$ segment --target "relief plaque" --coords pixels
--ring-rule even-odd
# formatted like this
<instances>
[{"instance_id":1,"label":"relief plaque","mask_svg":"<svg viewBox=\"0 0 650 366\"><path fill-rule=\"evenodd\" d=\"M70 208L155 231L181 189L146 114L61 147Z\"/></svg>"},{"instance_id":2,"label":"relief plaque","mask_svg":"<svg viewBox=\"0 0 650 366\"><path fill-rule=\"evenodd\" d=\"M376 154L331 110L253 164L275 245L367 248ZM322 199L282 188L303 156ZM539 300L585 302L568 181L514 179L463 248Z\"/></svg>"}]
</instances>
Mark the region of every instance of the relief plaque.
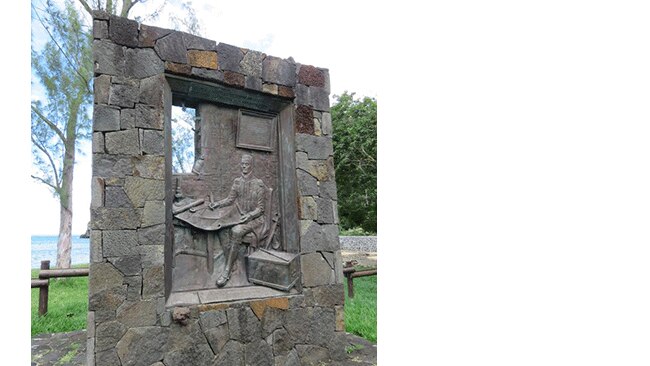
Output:
<instances>
[{"instance_id":1,"label":"relief plaque","mask_svg":"<svg viewBox=\"0 0 650 366\"><path fill-rule=\"evenodd\" d=\"M273 151L275 140L277 119L275 116L252 111L240 110L239 115L237 134L237 147L244 148L266 151Z\"/></svg>"}]
</instances>

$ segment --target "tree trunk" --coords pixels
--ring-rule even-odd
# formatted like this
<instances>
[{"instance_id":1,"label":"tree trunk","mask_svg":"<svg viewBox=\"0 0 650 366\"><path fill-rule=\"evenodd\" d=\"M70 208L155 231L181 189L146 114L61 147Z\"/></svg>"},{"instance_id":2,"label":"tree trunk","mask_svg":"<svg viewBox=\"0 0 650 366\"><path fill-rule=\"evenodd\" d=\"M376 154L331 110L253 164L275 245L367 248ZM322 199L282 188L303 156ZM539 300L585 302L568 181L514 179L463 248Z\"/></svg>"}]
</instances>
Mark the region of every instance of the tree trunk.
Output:
<instances>
[{"instance_id":1,"label":"tree trunk","mask_svg":"<svg viewBox=\"0 0 650 366\"><path fill-rule=\"evenodd\" d=\"M60 207L60 219L59 236L57 244L57 262L56 266L59 268L70 268L71 264L71 238L73 210L72 202L73 192L73 184L76 136L75 129L78 112L79 104L73 101L70 108L71 112L67 126L66 133L65 149L63 162L61 186L59 193Z\"/></svg>"},{"instance_id":2,"label":"tree trunk","mask_svg":"<svg viewBox=\"0 0 650 366\"><path fill-rule=\"evenodd\" d=\"M71 238L72 216L72 210L69 209L61 205L60 210L60 222L59 235L57 245L57 255L56 266L59 268L71 268Z\"/></svg>"}]
</instances>

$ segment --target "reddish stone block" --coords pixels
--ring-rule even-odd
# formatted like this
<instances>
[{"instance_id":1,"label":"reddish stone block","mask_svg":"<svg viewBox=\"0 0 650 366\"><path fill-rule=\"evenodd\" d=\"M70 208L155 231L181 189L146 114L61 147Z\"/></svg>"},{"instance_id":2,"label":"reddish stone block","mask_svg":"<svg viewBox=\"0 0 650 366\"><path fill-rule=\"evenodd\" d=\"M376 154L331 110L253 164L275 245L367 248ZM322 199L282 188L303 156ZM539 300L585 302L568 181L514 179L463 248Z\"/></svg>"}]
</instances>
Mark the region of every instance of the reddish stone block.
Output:
<instances>
[{"instance_id":1,"label":"reddish stone block","mask_svg":"<svg viewBox=\"0 0 650 366\"><path fill-rule=\"evenodd\" d=\"M296 133L300 133L314 135L315 133L313 117L313 110L311 107L304 105L299 105L296 110L296 117L295 121Z\"/></svg>"},{"instance_id":2,"label":"reddish stone block","mask_svg":"<svg viewBox=\"0 0 650 366\"><path fill-rule=\"evenodd\" d=\"M293 88L288 87L280 85L278 87L278 95L279 95L283 97L294 98L295 94L294 93Z\"/></svg>"},{"instance_id":3,"label":"reddish stone block","mask_svg":"<svg viewBox=\"0 0 650 366\"><path fill-rule=\"evenodd\" d=\"M180 64L172 62L166 61L165 64L165 69L173 73L179 74L190 75L191 73L192 68L190 65L184 64Z\"/></svg>"},{"instance_id":4,"label":"reddish stone block","mask_svg":"<svg viewBox=\"0 0 650 366\"><path fill-rule=\"evenodd\" d=\"M298 78L299 76L299 83L305 85L310 86L325 87L325 76L323 72L317 68L313 66L306 65L302 65L300 68Z\"/></svg>"},{"instance_id":5,"label":"reddish stone block","mask_svg":"<svg viewBox=\"0 0 650 366\"><path fill-rule=\"evenodd\" d=\"M224 81L229 84L241 87L244 87L245 83L245 75L237 73L230 71L224 71Z\"/></svg>"}]
</instances>

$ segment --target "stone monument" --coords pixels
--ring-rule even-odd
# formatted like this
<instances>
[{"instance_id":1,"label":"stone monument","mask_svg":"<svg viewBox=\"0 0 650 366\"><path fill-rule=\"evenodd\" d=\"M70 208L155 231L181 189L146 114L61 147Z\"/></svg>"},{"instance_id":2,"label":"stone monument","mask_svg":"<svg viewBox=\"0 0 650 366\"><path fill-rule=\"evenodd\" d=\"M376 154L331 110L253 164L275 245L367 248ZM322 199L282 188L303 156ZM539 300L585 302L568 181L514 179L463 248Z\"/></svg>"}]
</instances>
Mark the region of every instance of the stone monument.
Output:
<instances>
[{"instance_id":1,"label":"stone monument","mask_svg":"<svg viewBox=\"0 0 650 366\"><path fill-rule=\"evenodd\" d=\"M150 26L96 11L93 26L94 88L93 158L88 334L88 365L140 365L145 366L208 365L313 365L345 359L344 304L342 265L338 235L337 199L334 175L331 117L329 111L329 77L328 70L171 30ZM194 107L199 118L195 129L196 155L191 173L171 173L171 106Z\"/></svg>"}]
</instances>

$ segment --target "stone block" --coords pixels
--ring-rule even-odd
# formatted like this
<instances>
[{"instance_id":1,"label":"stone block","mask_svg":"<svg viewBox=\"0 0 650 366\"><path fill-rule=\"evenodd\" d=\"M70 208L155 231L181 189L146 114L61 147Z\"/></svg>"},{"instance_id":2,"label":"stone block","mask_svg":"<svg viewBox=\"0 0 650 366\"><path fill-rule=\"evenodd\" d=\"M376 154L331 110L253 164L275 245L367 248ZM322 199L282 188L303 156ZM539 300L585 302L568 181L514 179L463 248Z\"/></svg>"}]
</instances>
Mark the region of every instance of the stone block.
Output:
<instances>
[{"instance_id":1,"label":"stone block","mask_svg":"<svg viewBox=\"0 0 650 366\"><path fill-rule=\"evenodd\" d=\"M181 32L175 31L157 40L155 43L154 49L162 61L168 61L181 64L186 64L188 63L185 43Z\"/></svg>"},{"instance_id":2,"label":"stone block","mask_svg":"<svg viewBox=\"0 0 650 366\"><path fill-rule=\"evenodd\" d=\"M243 348L241 343L234 340L229 340L226 344L222 350L217 356L215 365L221 365L244 366L244 361L243 363L244 357Z\"/></svg>"},{"instance_id":3,"label":"stone block","mask_svg":"<svg viewBox=\"0 0 650 366\"><path fill-rule=\"evenodd\" d=\"M285 355L289 353L293 348L295 344L292 340L287 331L283 328L279 328L273 332L271 336L272 345L273 351L275 355Z\"/></svg>"},{"instance_id":4,"label":"stone block","mask_svg":"<svg viewBox=\"0 0 650 366\"><path fill-rule=\"evenodd\" d=\"M104 206L105 190L105 183L103 178L99 177L93 177L91 181L91 209L99 208Z\"/></svg>"},{"instance_id":5,"label":"stone block","mask_svg":"<svg viewBox=\"0 0 650 366\"><path fill-rule=\"evenodd\" d=\"M104 263L94 263L89 268L89 295L90 296L115 287L121 287L122 283L122 274L110 263L102 262Z\"/></svg>"},{"instance_id":6,"label":"stone block","mask_svg":"<svg viewBox=\"0 0 650 366\"><path fill-rule=\"evenodd\" d=\"M114 257L135 255L138 254L136 247L138 246L137 237L137 232L134 230L104 230L102 239L103 245L103 253L105 257Z\"/></svg>"},{"instance_id":7,"label":"stone block","mask_svg":"<svg viewBox=\"0 0 650 366\"><path fill-rule=\"evenodd\" d=\"M295 347L301 362L301 365L306 366L319 366L323 364L323 363L327 364L330 359L329 352L326 348L312 345L300 345L300 344Z\"/></svg>"},{"instance_id":8,"label":"stone block","mask_svg":"<svg viewBox=\"0 0 650 366\"><path fill-rule=\"evenodd\" d=\"M140 301L142 296L142 278L140 274L136 276L129 276L125 277L123 282L126 287L126 302Z\"/></svg>"},{"instance_id":9,"label":"stone block","mask_svg":"<svg viewBox=\"0 0 650 366\"><path fill-rule=\"evenodd\" d=\"M95 347L97 352L105 351L114 347L121 338L127 331L127 327L119 322L115 321L110 321L102 323L97 326L96 335L96 340Z\"/></svg>"},{"instance_id":10,"label":"stone block","mask_svg":"<svg viewBox=\"0 0 650 366\"><path fill-rule=\"evenodd\" d=\"M261 320L262 332L262 337L266 337L277 329L282 328L284 323L284 316L285 312L283 309L273 308L267 308Z\"/></svg>"},{"instance_id":11,"label":"stone block","mask_svg":"<svg viewBox=\"0 0 650 366\"><path fill-rule=\"evenodd\" d=\"M216 70L218 67L217 58L217 54L213 51L189 50L187 52L188 61L191 66L196 67Z\"/></svg>"},{"instance_id":12,"label":"stone block","mask_svg":"<svg viewBox=\"0 0 650 366\"><path fill-rule=\"evenodd\" d=\"M122 107L133 108L138 99L139 90L137 86L120 84L113 84L110 89L108 104Z\"/></svg>"},{"instance_id":13,"label":"stone block","mask_svg":"<svg viewBox=\"0 0 650 366\"><path fill-rule=\"evenodd\" d=\"M333 155L333 146L331 138L314 136L310 134L297 133L295 137L296 147L296 151L303 151L307 153L308 159L319 160L317 159L324 160Z\"/></svg>"},{"instance_id":14,"label":"stone block","mask_svg":"<svg viewBox=\"0 0 650 366\"><path fill-rule=\"evenodd\" d=\"M108 38L109 35L108 30L108 22L100 20L94 20L93 23L93 38L96 39Z\"/></svg>"},{"instance_id":15,"label":"stone block","mask_svg":"<svg viewBox=\"0 0 650 366\"><path fill-rule=\"evenodd\" d=\"M138 229L138 241L140 245L158 245L163 246L165 242L165 225L163 224L146 227Z\"/></svg>"},{"instance_id":16,"label":"stone block","mask_svg":"<svg viewBox=\"0 0 650 366\"><path fill-rule=\"evenodd\" d=\"M122 281L121 279L119 287L114 287L91 294L89 291L89 304L88 306L90 311L95 311L96 321L98 324L107 321L115 320L115 312L120 305L126 300L126 287L121 285Z\"/></svg>"},{"instance_id":17,"label":"stone block","mask_svg":"<svg viewBox=\"0 0 650 366\"><path fill-rule=\"evenodd\" d=\"M137 251L141 254L142 267L146 268L164 265L164 246L160 245L148 245L146 246L139 246Z\"/></svg>"},{"instance_id":18,"label":"stone block","mask_svg":"<svg viewBox=\"0 0 650 366\"><path fill-rule=\"evenodd\" d=\"M215 41L187 33L181 32L182 37L185 45L188 50L202 50L215 51L217 50L217 46Z\"/></svg>"},{"instance_id":19,"label":"stone block","mask_svg":"<svg viewBox=\"0 0 650 366\"><path fill-rule=\"evenodd\" d=\"M181 64L168 61L165 61L165 70L172 73L183 75L190 75L192 72L192 68L190 65L186 64Z\"/></svg>"},{"instance_id":20,"label":"stone block","mask_svg":"<svg viewBox=\"0 0 650 366\"><path fill-rule=\"evenodd\" d=\"M99 75L94 78L93 84L94 98L94 104L109 104L109 96L111 84L111 75Z\"/></svg>"},{"instance_id":21,"label":"stone block","mask_svg":"<svg viewBox=\"0 0 650 366\"><path fill-rule=\"evenodd\" d=\"M318 186L319 190L318 195L321 197L329 199L336 201L337 199L337 191L336 184L335 180L329 180L325 181L322 181Z\"/></svg>"},{"instance_id":22,"label":"stone block","mask_svg":"<svg viewBox=\"0 0 650 366\"><path fill-rule=\"evenodd\" d=\"M225 323L221 325L204 331L205 336L213 351L217 354L221 352L226 344L229 340L229 334L228 325Z\"/></svg>"},{"instance_id":23,"label":"stone block","mask_svg":"<svg viewBox=\"0 0 650 366\"><path fill-rule=\"evenodd\" d=\"M290 98L294 98L295 96L295 92L294 94L293 88L288 87L280 85L278 87L278 95L284 97Z\"/></svg>"},{"instance_id":24,"label":"stone block","mask_svg":"<svg viewBox=\"0 0 650 366\"><path fill-rule=\"evenodd\" d=\"M299 194L302 196L315 196L319 195L319 187L317 181L313 176L306 172L302 170L297 170L297 174Z\"/></svg>"},{"instance_id":25,"label":"stone block","mask_svg":"<svg viewBox=\"0 0 650 366\"><path fill-rule=\"evenodd\" d=\"M309 338L310 309L306 308L299 308L297 309L290 309L286 311L284 327L288 333L290 338L290 342L294 344L303 344L308 342Z\"/></svg>"},{"instance_id":26,"label":"stone block","mask_svg":"<svg viewBox=\"0 0 650 366\"><path fill-rule=\"evenodd\" d=\"M129 47L138 47L138 24L136 21L121 17L111 16L109 23L109 36L111 40L117 44Z\"/></svg>"},{"instance_id":27,"label":"stone block","mask_svg":"<svg viewBox=\"0 0 650 366\"><path fill-rule=\"evenodd\" d=\"M223 324L227 323L228 320L226 312L223 310L219 310L215 311L210 311L201 313L199 317L199 321L201 328L205 331L209 329L215 328Z\"/></svg>"},{"instance_id":28,"label":"stone block","mask_svg":"<svg viewBox=\"0 0 650 366\"><path fill-rule=\"evenodd\" d=\"M305 65L300 65L298 72L298 83L309 86L324 87L325 85L325 76L323 72L319 69L313 66Z\"/></svg>"},{"instance_id":29,"label":"stone block","mask_svg":"<svg viewBox=\"0 0 650 366\"><path fill-rule=\"evenodd\" d=\"M241 87L243 88L245 85L245 76L242 74L230 71L224 71L224 82L231 85Z\"/></svg>"},{"instance_id":30,"label":"stone block","mask_svg":"<svg viewBox=\"0 0 650 366\"><path fill-rule=\"evenodd\" d=\"M335 316L334 309L322 307L311 308L310 325L309 323L310 329L309 342L319 346L329 348L332 337L334 337L335 323Z\"/></svg>"},{"instance_id":31,"label":"stone block","mask_svg":"<svg viewBox=\"0 0 650 366\"><path fill-rule=\"evenodd\" d=\"M151 226L165 223L165 205L164 201L146 201L144 206L144 210L142 222L142 227L147 227Z\"/></svg>"},{"instance_id":32,"label":"stone block","mask_svg":"<svg viewBox=\"0 0 650 366\"><path fill-rule=\"evenodd\" d=\"M328 112L330 111L329 100L329 92L323 88L313 87L309 87L309 104L316 110Z\"/></svg>"},{"instance_id":33,"label":"stone block","mask_svg":"<svg viewBox=\"0 0 650 366\"><path fill-rule=\"evenodd\" d=\"M123 188L119 186L110 186L105 188L105 194L104 207L121 207L128 208L133 207Z\"/></svg>"},{"instance_id":34,"label":"stone block","mask_svg":"<svg viewBox=\"0 0 650 366\"><path fill-rule=\"evenodd\" d=\"M307 287L321 286L329 284L333 282L334 278L333 270L325 259L320 253L316 252L317 253L309 253L301 256L302 280L304 286Z\"/></svg>"},{"instance_id":35,"label":"stone block","mask_svg":"<svg viewBox=\"0 0 650 366\"><path fill-rule=\"evenodd\" d=\"M136 327L151 326L155 325L157 320L156 305L155 301L151 300L144 300L142 301L126 302L117 309L117 320L130 328Z\"/></svg>"},{"instance_id":36,"label":"stone block","mask_svg":"<svg viewBox=\"0 0 650 366\"><path fill-rule=\"evenodd\" d=\"M311 293L311 297L313 301L313 306L325 307L332 308L338 305L344 305L344 288L342 284L331 284L310 289Z\"/></svg>"},{"instance_id":37,"label":"stone block","mask_svg":"<svg viewBox=\"0 0 650 366\"><path fill-rule=\"evenodd\" d=\"M125 256L108 258L108 261L114 265L124 276L135 276L141 274L141 263L139 255L129 255Z\"/></svg>"},{"instance_id":38,"label":"stone block","mask_svg":"<svg viewBox=\"0 0 650 366\"><path fill-rule=\"evenodd\" d=\"M135 127L136 111L135 109L122 109L120 112L120 130L134 129Z\"/></svg>"},{"instance_id":39,"label":"stone block","mask_svg":"<svg viewBox=\"0 0 650 366\"><path fill-rule=\"evenodd\" d=\"M155 75L160 74L164 72L164 64L153 49L146 48L144 49L127 49L125 52L125 75L141 79Z\"/></svg>"},{"instance_id":40,"label":"stone block","mask_svg":"<svg viewBox=\"0 0 650 366\"><path fill-rule=\"evenodd\" d=\"M275 95L279 94L278 93L278 87L276 84L272 84L264 83L262 86L262 90L263 92Z\"/></svg>"},{"instance_id":41,"label":"stone block","mask_svg":"<svg viewBox=\"0 0 650 366\"><path fill-rule=\"evenodd\" d=\"M308 196L302 196L298 198L300 203L299 210L299 218L305 220L317 220L318 210L317 204L314 197Z\"/></svg>"},{"instance_id":42,"label":"stone block","mask_svg":"<svg viewBox=\"0 0 650 366\"><path fill-rule=\"evenodd\" d=\"M223 71L217 70L213 70L201 68L191 68L191 75L201 78L213 81L223 81L224 79L224 75Z\"/></svg>"},{"instance_id":43,"label":"stone block","mask_svg":"<svg viewBox=\"0 0 650 366\"><path fill-rule=\"evenodd\" d=\"M139 212L135 209L127 208L115 208L99 207L95 209L91 209L91 229L112 230L131 229L135 229L140 226L141 218L141 212ZM104 255L107 256L109 255L105 252L106 248L104 246Z\"/></svg>"},{"instance_id":44,"label":"stone block","mask_svg":"<svg viewBox=\"0 0 650 366\"><path fill-rule=\"evenodd\" d=\"M330 136L333 134L333 128L332 124L331 115L329 112L324 112L322 113L321 124L321 128L323 135Z\"/></svg>"},{"instance_id":45,"label":"stone block","mask_svg":"<svg viewBox=\"0 0 650 366\"><path fill-rule=\"evenodd\" d=\"M248 50L242 59L239 65L239 71L243 73L248 76L261 79L262 73L262 62L266 56L264 53L259 52L251 50Z\"/></svg>"},{"instance_id":46,"label":"stone block","mask_svg":"<svg viewBox=\"0 0 650 366\"><path fill-rule=\"evenodd\" d=\"M219 69L226 71L230 71L238 73L240 72L240 63L244 57L244 52L238 47L223 43L219 43L216 47L217 52L219 60Z\"/></svg>"},{"instance_id":47,"label":"stone block","mask_svg":"<svg viewBox=\"0 0 650 366\"><path fill-rule=\"evenodd\" d=\"M164 122L164 115L162 109L153 107L146 105L140 104L135 105L135 127L150 129L163 130Z\"/></svg>"},{"instance_id":48,"label":"stone block","mask_svg":"<svg viewBox=\"0 0 650 366\"><path fill-rule=\"evenodd\" d=\"M95 339L93 338L90 338L86 339L86 366L95 366Z\"/></svg>"},{"instance_id":49,"label":"stone block","mask_svg":"<svg viewBox=\"0 0 650 366\"><path fill-rule=\"evenodd\" d=\"M160 108L163 108L163 97L166 80L163 74L157 74L141 80L139 87L139 96L138 101L143 104L152 106Z\"/></svg>"},{"instance_id":50,"label":"stone block","mask_svg":"<svg viewBox=\"0 0 650 366\"><path fill-rule=\"evenodd\" d=\"M230 338L236 340L246 343L261 339L261 325L259 320L249 307L237 309L228 309L227 312L228 322L230 333Z\"/></svg>"},{"instance_id":51,"label":"stone block","mask_svg":"<svg viewBox=\"0 0 650 366\"><path fill-rule=\"evenodd\" d=\"M101 105L95 106L93 111L94 117L93 131L97 132L100 131L116 131L120 129L120 113L119 109Z\"/></svg>"},{"instance_id":52,"label":"stone block","mask_svg":"<svg viewBox=\"0 0 650 366\"><path fill-rule=\"evenodd\" d=\"M301 362L297 352L294 348L291 352L289 352L285 357L284 355L278 356L275 357L275 366L301 366Z\"/></svg>"},{"instance_id":53,"label":"stone block","mask_svg":"<svg viewBox=\"0 0 650 366\"><path fill-rule=\"evenodd\" d=\"M341 361L345 360L347 355L346 348L348 344L346 337L345 332L335 332L332 336L328 338L328 342L327 347L328 348L331 360L336 361Z\"/></svg>"},{"instance_id":54,"label":"stone block","mask_svg":"<svg viewBox=\"0 0 650 366\"><path fill-rule=\"evenodd\" d=\"M313 112L312 108L306 105L298 105L296 109L295 118L295 129L296 133L301 134L305 134L314 135L315 133L314 125L313 120Z\"/></svg>"},{"instance_id":55,"label":"stone block","mask_svg":"<svg viewBox=\"0 0 650 366\"><path fill-rule=\"evenodd\" d=\"M112 154L139 155L141 151L139 141L138 129L130 129L129 130L125 130L113 132L107 132L105 135L105 146L107 153Z\"/></svg>"},{"instance_id":56,"label":"stone block","mask_svg":"<svg viewBox=\"0 0 650 366\"><path fill-rule=\"evenodd\" d=\"M121 364L115 349L110 349L105 351L100 352L96 352L95 362L95 366L113 366Z\"/></svg>"},{"instance_id":57,"label":"stone block","mask_svg":"<svg viewBox=\"0 0 650 366\"><path fill-rule=\"evenodd\" d=\"M122 46L113 43L107 40L93 40L93 57L95 66L94 70L96 74L123 75L125 67L125 60Z\"/></svg>"},{"instance_id":58,"label":"stone block","mask_svg":"<svg viewBox=\"0 0 650 366\"><path fill-rule=\"evenodd\" d=\"M156 179L160 180L164 179L164 157L158 156L146 155L144 156L136 156L132 157L133 165L133 176L152 179Z\"/></svg>"},{"instance_id":59,"label":"stone block","mask_svg":"<svg viewBox=\"0 0 650 366\"><path fill-rule=\"evenodd\" d=\"M94 177L115 178L122 178L133 173L133 165L129 157L112 155L100 153L93 153L93 171L92 173Z\"/></svg>"},{"instance_id":60,"label":"stone block","mask_svg":"<svg viewBox=\"0 0 650 366\"><path fill-rule=\"evenodd\" d=\"M321 224L334 224L336 220L335 219L335 215L334 211L336 202L326 198L316 197L315 200L316 200L317 208L318 213L317 222Z\"/></svg>"},{"instance_id":61,"label":"stone block","mask_svg":"<svg viewBox=\"0 0 650 366\"><path fill-rule=\"evenodd\" d=\"M331 157L326 160L309 160L306 153L302 152L296 152L296 167L310 174L314 177L320 182L330 181L334 181L334 176L335 172L334 167L333 158Z\"/></svg>"},{"instance_id":62,"label":"stone block","mask_svg":"<svg viewBox=\"0 0 650 366\"><path fill-rule=\"evenodd\" d=\"M94 153L98 152L99 153L104 153L105 151L104 136L102 132L94 132L92 136L92 152Z\"/></svg>"},{"instance_id":63,"label":"stone block","mask_svg":"<svg viewBox=\"0 0 650 366\"><path fill-rule=\"evenodd\" d=\"M124 190L130 201L133 207L144 207L146 200L163 200L165 195L164 187L164 181L162 180L144 178L136 176L125 176Z\"/></svg>"},{"instance_id":64,"label":"stone block","mask_svg":"<svg viewBox=\"0 0 650 366\"><path fill-rule=\"evenodd\" d=\"M215 357L209 345L207 344L192 344L185 347L173 349L165 353L164 359L165 361L165 366L181 366L204 365L219 365L212 362L214 362Z\"/></svg>"},{"instance_id":65,"label":"stone block","mask_svg":"<svg viewBox=\"0 0 650 366\"><path fill-rule=\"evenodd\" d=\"M253 90L262 91L262 79L258 77L250 76L246 76L245 79L245 88Z\"/></svg>"},{"instance_id":66,"label":"stone block","mask_svg":"<svg viewBox=\"0 0 650 366\"><path fill-rule=\"evenodd\" d=\"M345 314L344 307L342 306L335 306L335 331L338 332L344 332L345 330Z\"/></svg>"},{"instance_id":67,"label":"stone block","mask_svg":"<svg viewBox=\"0 0 650 366\"><path fill-rule=\"evenodd\" d=\"M249 343L244 346L244 360L247 365L272 366L274 362L273 350L270 345L263 340L259 340L254 342Z\"/></svg>"},{"instance_id":68,"label":"stone block","mask_svg":"<svg viewBox=\"0 0 650 366\"><path fill-rule=\"evenodd\" d=\"M161 361L163 357L164 346L167 342L168 332L167 328L152 326L144 327L133 327L129 329L117 344L116 350L122 366L131 366L150 365L153 363ZM117 365L118 363L112 364Z\"/></svg>"},{"instance_id":69,"label":"stone block","mask_svg":"<svg viewBox=\"0 0 650 366\"><path fill-rule=\"evenodd\" d=\"M320 121L318 118L314 118L314 135L317 136L322 136L322 132L321 128Z\"/></svg>"},{"instance_id":70,"label":"stone block","mask_svg":"<svg viewBox=\"0 0 650 366\"><path fill-rule=\"evenodd\" d=\"M140 139L140 144L143 154L153 155L157 155L161 156L164 155L165 146L164 145L164 132L156 130L140 130L141 134Z\"/></svg>"},{"instance_id":71,"label":"stone block","mask_svg":"<svg viewBox=\"0 0 650 366\"><path fill-rule=\"evenodd\" d=\"M155 267L146 268L143 272L143 280L142 295L143 299L150 299L164 296L164 266L153 266Z\"/></svg>"},{"instance_id":72,"label":"stone block","mask_svg":"<svg viewBox=\"0 0 650 366\"><path fill-rule=\"evenodd\" d=\"M338 225L321 225L312 221L301 221L305 224L301 226L301 253L308 253L318 251L326 251L333 252L340 249L339 238L339 230Z\"/></svg>"},{"instance_id":73,"label":"stone block","mask_svg":"<svg viewBox=\"0 0 650 366\"><path fill-rule=\"evenodd\" d=\"M296 83L296 67L295 63L289 60L281 59L276 57L268 56L262 61L262 75L263 81L293 87Z\"/></svg>"},{"instance_id":74,"label":"stone block","mask_svg":"<svg viewBox=\"0 0 650 366\"><path fill-rule=\"evenodd\" d=\"M140 29L138 43L139 47L154 47L155 41L167 35L172 32L172 30L141 24Z\"/></svg>"},{"instance_id":75,"label":"stone block","mask_svg":"<svg viewBox=\"0 0 650 366\"><path fill-rule=\"evenodd\" d=\"M309 105L309 87L301 84L297 84L294 88L295 96L295 103L298 105Z\"/></svg>"},{"instance_id":76,"label":"stone block","mask_svg":"<svg viewBox=\"0 0 650 366\"><path fill-rule=\"evenodd\" d=\"M90 238L90 262L92 263L103 262L102 241L102 230L91 230Z\"/></svg>"}]
</instances>

